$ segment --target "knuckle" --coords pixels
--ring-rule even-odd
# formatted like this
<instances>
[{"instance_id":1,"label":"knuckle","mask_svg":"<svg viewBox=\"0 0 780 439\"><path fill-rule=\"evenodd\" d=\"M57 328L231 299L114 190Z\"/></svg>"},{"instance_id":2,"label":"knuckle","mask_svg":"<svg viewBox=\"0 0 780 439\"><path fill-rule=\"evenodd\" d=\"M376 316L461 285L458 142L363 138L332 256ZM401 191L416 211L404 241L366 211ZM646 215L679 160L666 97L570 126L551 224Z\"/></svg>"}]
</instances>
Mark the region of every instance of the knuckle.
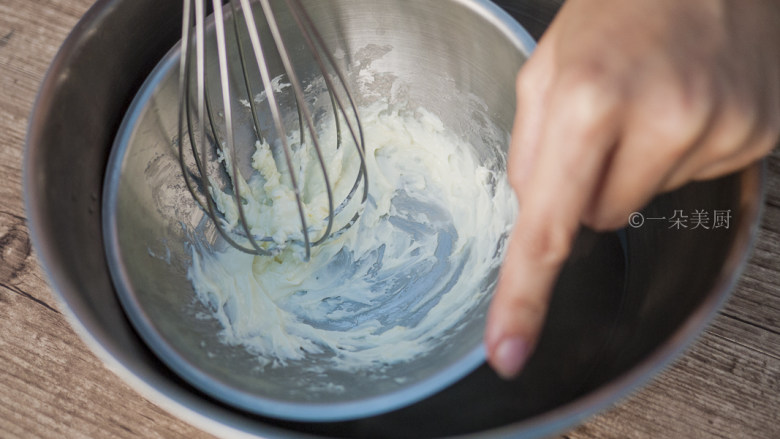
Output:
<instances>
[{"instance_id":1,"label":"knuckle","mask_svg":"<svg viewBox=\"0 0 780 439\"><path fill-rule=\"evenodd\" d=\"M565 101L569 111L573 113L577 120L586 126L593 125L606 118L614 107L617 100L615 90L607 86L602 82L594 82L577 78L575 79L564 79L561 88L561 100Z\"/></svg>"},{"instance_id":2,"label":"knuckle","mask_svg":"<svg viewBox=\"0 0 780 439\"><path fill-rule=\"evenodd\" d=\"M625 75L621 74L619 65L606 56L581 59L574 63L565 70L560 72L559 81L562 87L577 98L583 98L595 101L607 101L611 98L615 97L623 87L626 80Z\"/></svg>"},{"instance_id":3,"label":"knuckle","mask_svg":"<svg viewBox=\"0 0 780 439\"><path fill-rule=\"evenodd\" d=\"M614 61L607 57L603 56L583 57L573 62L561 75L561 81L569 84L573 86L597 86L603 88L612 84L616 77L616 66Z\"/></svg>"},{"instance_id":4,"label":"knuckle","mask_svg":"<svg viewBox=\"0 0 780 439\"><path fill-rule=\"evenodd\" d=\"M669 80L657 83L652 89L644 94L647 98L644 109L638 113L639 120L635 123L643 127L643 131L662 153L666 158L668 162L675 162L683 158L693 146L697 143L704 132L714 112L713 98L705 81L688 81L692 84Z\"/></svg>"},{"instance_id":5,"label":"knuckle","mask_svg":"<svg viewBox=\"0 0 780 439\"><path fill-rule=\"evenodd\" d=\"M610 69L594 63L562 72L558 79L555 104L567 114L569 122L574 124L575 128L582 130L583 140L587 141L591 137L598 137L603 131L615 118L625 102L626 95L624 91L626 87L618 77L614 76Z\"/></svg>"},{"instance_id":6,"label":"knuckle","mask_svg":"<svg viewBox=\"0 0 780 439\"><path fill-rule=\"evenodd\" d=\"M544 295L528 294L516 294L507 298L506 306L513 310L513 314L523 318L519 323L526 327L526 331L531 328L535 329L542 325L542 321L548 310L548 296Z\"/></svg>"},{"instance_id":7,"label":"knuckle","mask_svg":"<svg viewBox=\"0 0 780 439\"><path fill-rule=\"evenodd\" d=\"M662 116L658 117L646 134L659 152L658 161L666 165L677 163L688 155L692 149L696 147L704 131L705 118L687 112L671 105L669 112Z\"/></svg>"},{"instance_id":8,"label":"knuckle","mask_svg":"<svg viewBox=\"0 0 780 439\"><path fill-rule=\"evenodd\" d=\"M714 125L708 135L704 147L706 151L703 155L703 162L708 163L715 163L723 161L732 162L738 161L745 165L756 160L773 148L775 138L770 127L759 118L759 109L754 106L736 100L732 100L723 106ZM735 157L742 160L734 160Z\"/></svg>"},{"instance_id":9,"label":"knuckle","mask_svg":"<svg viewBox=\"0 0 780 439\"><path fill-rule=\"evenodd\" d=\"M563 263L569 255L576 230L560 226L549 226L548 222L539 222L534 225L526 226L522 231L522 247L526 253L526 257L544 266L557 266Z\"/></svg>"}]
</instances>

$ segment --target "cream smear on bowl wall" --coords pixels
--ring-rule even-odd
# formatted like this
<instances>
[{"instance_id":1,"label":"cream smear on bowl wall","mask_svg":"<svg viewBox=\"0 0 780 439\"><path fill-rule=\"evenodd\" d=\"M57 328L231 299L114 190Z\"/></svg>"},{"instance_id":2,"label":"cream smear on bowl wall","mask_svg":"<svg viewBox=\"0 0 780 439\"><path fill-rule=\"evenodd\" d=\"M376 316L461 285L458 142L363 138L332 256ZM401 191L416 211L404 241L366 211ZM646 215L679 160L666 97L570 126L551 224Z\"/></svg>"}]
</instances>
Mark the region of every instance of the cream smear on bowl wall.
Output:
<instances>
[{"instance_id":1,"label":"cream smear on bowl wall","mask_svg":"<svg viewBox=\"0 0 780 439\"><path fill-rule=\"evenodd\" d=\"M504 173L480 165L470 145L450 132L437 116L423 108L403 109L381 99L359 110L365 137L369 195L358 223L341 235L313 248L310 261L303 260L301 247L293 244L276 256L254 256L228 246L215 254L196 244L192 248L193 262L188 273L198 298L221 324L220 340L230 345L241 345L257 356L259 367L280 367L315 354L321 360L307 367L348 371L373 370L417 357L443 341L446 333L463 322L465 315L483 298L485 277L501 262L502 243L516 215L517 207ZM244 206L253 234L273 236L280 243L301 232L294 197L268 143L257 142L252 157L253 177L238 182L249 196ZM336 148L334 124L328 125L319 133L336 199L351 189L360 161L352 145ZM305 194L310 225L327 215L326 198L311 176L311 148L299 148L296 157L310 183ZM236 225L238 216L232 196L215 189L217 203L229 228ZM290 133L291 142L298 138L298 133Z\"/></svg>"}]
</instances>

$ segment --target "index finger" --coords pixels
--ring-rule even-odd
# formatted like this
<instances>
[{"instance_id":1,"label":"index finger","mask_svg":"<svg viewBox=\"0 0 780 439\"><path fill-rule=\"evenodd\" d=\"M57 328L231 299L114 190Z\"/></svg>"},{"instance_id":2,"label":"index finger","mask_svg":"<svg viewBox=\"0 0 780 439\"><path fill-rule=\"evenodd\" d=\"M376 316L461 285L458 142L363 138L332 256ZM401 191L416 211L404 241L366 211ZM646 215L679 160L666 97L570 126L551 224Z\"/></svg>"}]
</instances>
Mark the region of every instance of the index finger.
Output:
<instances>
[{"instance_id":1,"label":"index finger","mask_svg":"<svg viewBox=\"0 0 780 439\"><path fill-rule=\"evenodd\" d=\"M486 341L489 361L499 374L508 377L518 373L534 346L546 314L550 294L562 265L568 256L584 212L597 190L614 146L617 142L620 117L616 100L602 93L603 88L587 82L576 82L572 85L565 81L555 83L547 108L548 113L544 119L535 167L524 181L523 187L514 187L520 202L520 214L511 235L494 298L489 311Z\"/></svg>"}]
</instances>

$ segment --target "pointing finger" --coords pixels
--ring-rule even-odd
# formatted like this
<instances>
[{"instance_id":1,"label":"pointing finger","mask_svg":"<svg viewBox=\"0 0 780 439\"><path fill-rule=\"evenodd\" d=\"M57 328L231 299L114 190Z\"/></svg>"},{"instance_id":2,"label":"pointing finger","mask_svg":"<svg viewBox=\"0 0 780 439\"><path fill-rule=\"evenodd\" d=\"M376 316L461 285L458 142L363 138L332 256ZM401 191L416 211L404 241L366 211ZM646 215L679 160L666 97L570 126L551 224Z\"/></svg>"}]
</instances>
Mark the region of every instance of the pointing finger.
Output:
<instances>
[{"instance_id":1,"label":"pointing finger","mask_svg":"<svg viewBox=\"0 0 780 439\"><path fill-rule=\"evenodd\" d=\"M567 258L583 214L599 183L600 177L617 137L619 113L615 94L603 93L606 89L597 83L566 75L551 93L547 114L556 116L546 118L538 146L538 157L523 187L515 187L520 203L520 214L512 233L494 298L489 312L486 339L489 362L501 376L510 377L519 372L534 346L546 314L549 295L562 265Z\"/></svg>"}]
</instances>

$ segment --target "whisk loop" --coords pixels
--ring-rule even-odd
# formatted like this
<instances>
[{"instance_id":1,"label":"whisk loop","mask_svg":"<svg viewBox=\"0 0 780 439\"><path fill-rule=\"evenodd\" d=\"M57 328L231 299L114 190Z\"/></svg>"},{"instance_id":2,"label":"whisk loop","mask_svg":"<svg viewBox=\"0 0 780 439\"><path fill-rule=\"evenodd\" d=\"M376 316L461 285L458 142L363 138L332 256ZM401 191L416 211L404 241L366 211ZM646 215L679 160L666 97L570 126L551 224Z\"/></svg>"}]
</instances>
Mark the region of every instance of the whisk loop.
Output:
<instances>
[{"instance_id":1,"label":"whisk loop","mask_svg":"<svg viewBox=\"0 0 780 439\"><path fill-rule=\"evenodd\" d=\"M259 0L260 10L267 24L276 54L262 45L251 0L229 0L225 8L232 14L229 20L225 19L222 2L218 0L212 2L222 113L216 116L208 89L206 34L206 0L184 0L179 81L179 160L186 185L193 198L207 214L222 237L230 245L246 253L271 256L277 254L290 245L301 245L305 251L305 260L310 258L312 248L343 232L355 224L360 214L359 208L351 219L334 230L335 220L346 208L362 186L361 205L365 203L368 193L368 180L363 133L355 103L342 73L300 0L284 0L326 86L335 122L337 149L342 147L342 123L346 127L356 149L360 162L356 179L347 195L337 205L312 113L305 99L304 88L295 70L271 3L267 0ZM231 107L230 79L233 66L228 61L228 48L231 43L236 44L240 68L241 84L248 97L254 134L258 141L263 141L259 112L253 94L250 70L257 67L275 131L283 151L284 163L297 206L302 238L277 242L272 236L256 236L252 233L244 206L245 201L238 165L234 117ZM269 56L278 56L293 92L297 111L301 147L311 146L318 161L328 205L328 215L321 220L325 225L318 237L310 234L319 228L307 224L302 182L298 181L280 104L268 64ZM220 151L231 185L233 199L238 211L238 230L228 229L219 212L214 197L214 185L208 173L209 158L207 144ZM250 42L250 50L244 47L240 36L238 16L242 16ZM189 143L195 170L188 168L185 159L185 143ZM231 41L226 36L226 26L233 27L234 37ZM193 75L195 98L194 109L191 100ZM311 141L306 141L306 130Z\"/></svg>"}]
</instances>

